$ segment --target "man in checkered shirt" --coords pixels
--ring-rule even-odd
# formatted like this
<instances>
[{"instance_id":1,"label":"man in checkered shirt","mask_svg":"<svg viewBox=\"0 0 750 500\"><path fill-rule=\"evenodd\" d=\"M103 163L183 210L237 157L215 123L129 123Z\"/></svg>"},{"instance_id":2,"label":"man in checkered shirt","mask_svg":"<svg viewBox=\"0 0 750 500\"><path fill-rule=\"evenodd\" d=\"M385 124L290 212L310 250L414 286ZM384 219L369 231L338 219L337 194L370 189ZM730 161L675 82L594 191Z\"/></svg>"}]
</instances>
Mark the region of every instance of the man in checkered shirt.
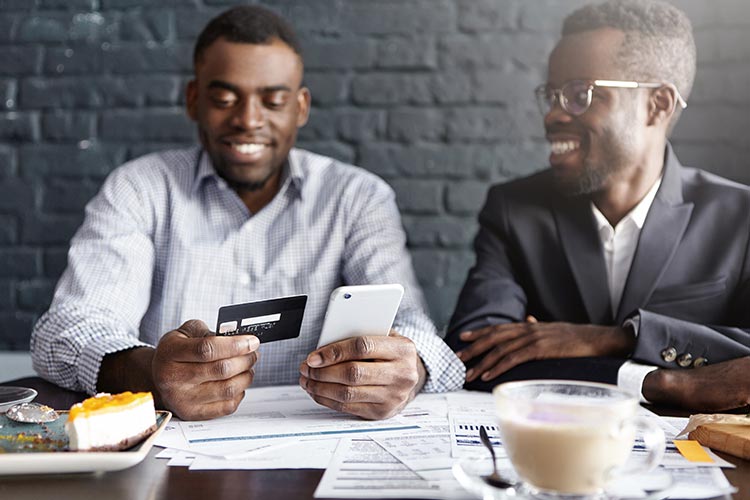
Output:
<instances>
[{"instance_id":1,"label":"man in checkered shirt","mask_svg":"<svg viewBox=\"0 0 750 500\"><path fill-rule=\"evenodd\" d=\"M293 30L275 14L254 5L230 9L211 21L198 38L194 54L195 77L187 86L187 112L197 124L202 147L157 153L131 161L113 172L87 207L85 222L72 240L68 266L58 285L52 305L33 330L31 346L35 369L44 377L61 386L86 392L136 390L152 390L159 404L187 420L211 418L234 413L249 386L299 383L319 404L366 418L386 418L398 412L420 391L444 391L462 387L465 367L439 337L424 310L423 299L413 272L392 190L381 180L363 170L293 147L298 129L306 123L312 97L302 84L303 62ZM343 284L403 283L406 293L390 336L349 339L316 349L330 291ZM299 338L260 345L256 336L216 337L209 330L221 305L305 293L309 297Z\"/></svg>"}]
</instances>

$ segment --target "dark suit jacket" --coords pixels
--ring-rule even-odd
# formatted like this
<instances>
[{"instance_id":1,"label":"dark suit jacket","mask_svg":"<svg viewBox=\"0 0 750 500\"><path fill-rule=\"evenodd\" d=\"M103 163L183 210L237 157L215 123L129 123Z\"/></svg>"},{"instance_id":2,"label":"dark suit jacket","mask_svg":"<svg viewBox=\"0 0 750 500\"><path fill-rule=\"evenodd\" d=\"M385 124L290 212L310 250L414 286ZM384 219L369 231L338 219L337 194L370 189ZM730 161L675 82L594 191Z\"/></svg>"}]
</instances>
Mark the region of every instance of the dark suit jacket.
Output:
<instances>
[{"instance_id":1,"label":"dark suit jacket","mask_svg":"<svg viewBox=\"0 0 750 500\"><path fill-rule=\"evenodd\" d=\"M448 329L447 342L457 351L465 345L457 338L460 332L498 323L523 321L529 313L541 321L564 321L584 324L615 325L630 317L640 316L640 328L632 360L670 368L678 367L675 360L665 361L661 351L673 346L678 354L689 353L695 358L705 357L710 364L750 354L750 188L702 171L681 166L670 146L666 149L662 183L647 215L618 310L612 312L602 246L588 197L566 197L558 192L549 170L491 188L485 205L479 216L480 230L475 242L476 264L470 271ZM566 378L572 368L573 378L616 380L616 369L601 370L601 378L595 374L605 360L598 360L590 369L573 360L555 362L538 362L522 368L523 376ZM502 379L519 378L518 369ZM615 368L625 360L608 360Z\"/></svg>"}]
</instances>

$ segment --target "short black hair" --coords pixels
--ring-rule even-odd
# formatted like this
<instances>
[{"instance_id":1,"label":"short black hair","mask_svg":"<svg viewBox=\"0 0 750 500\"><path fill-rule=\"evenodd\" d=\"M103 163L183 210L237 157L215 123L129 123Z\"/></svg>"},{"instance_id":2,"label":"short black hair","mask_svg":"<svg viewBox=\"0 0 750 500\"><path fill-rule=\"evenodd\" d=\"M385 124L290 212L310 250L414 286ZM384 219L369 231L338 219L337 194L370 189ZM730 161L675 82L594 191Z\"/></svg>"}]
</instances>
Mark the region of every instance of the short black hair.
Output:
<instances>
[{"instance_id":1,"label":"short black hair","mask_svg":"<svg viewBox=\"0 0 750 500\"><path fill-rule=\"evenodd\" d=\"M263 45L270 44L276 39L280 40L290 47L302 60L302 52L301 47L293 28L287 21L269 9L255 5L246 5L231 8L218 15L207 24L198 37L194 48L193 63L197 64L205 49L218 39L223 38L230 42Z\"/></svg>"},{"instance_id":2,"label":"short black hair","mask_svg":"<svg viewBox=\"0 0 750 500\"><path fill-rule=\"evenodd\" d=\"M626 36L618 52L618 61L629 73L631 78L673 83L683 98L687 100L692 90L696 68L696 51L691 22L685 13L673 5L661 0L610 0L604 3L585 6L575 11L565 19L562 31L562 36L605 28L613 28L623 32ZM676 122L681 110L678 105L672 123Z\"/></svg>"}]
</instances>

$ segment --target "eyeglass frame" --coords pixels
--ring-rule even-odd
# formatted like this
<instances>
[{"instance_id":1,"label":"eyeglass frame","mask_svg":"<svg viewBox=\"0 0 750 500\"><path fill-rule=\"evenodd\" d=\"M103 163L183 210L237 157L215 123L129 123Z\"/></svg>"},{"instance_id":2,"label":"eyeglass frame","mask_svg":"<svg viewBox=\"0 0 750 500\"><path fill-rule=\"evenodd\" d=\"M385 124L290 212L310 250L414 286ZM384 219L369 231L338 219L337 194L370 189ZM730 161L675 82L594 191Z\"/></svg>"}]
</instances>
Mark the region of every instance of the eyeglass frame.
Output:
<instances>
[{"instance_id":1,"label":"eyeglass frame","mask_svg":"<svg viewBox=\"0 0 750 500\"><path fill-rule=\"evenodd\" d=\"M597 80L575 79L565 82L560 88L552 89L547 89L548 84L542 84L535 88L534 92L537 100L537 104L542 115L546 115L554 106L555 99L564 111L575 116L579 116L585 113L590 107L593 100L593 91L595 87L614 88L659 88L668 86L674 89L679 104L682 109L687 108L687 103L674 84L663 82L646 82L615 80ZM563 89L572 82L580 82L588 84L587 89L588 98L585 108L579 113L575 113L568 109L567 104L567 99L563 94ZM546 97L548 92L551 94L550 98Z\"/></svg>"}]
</instances>

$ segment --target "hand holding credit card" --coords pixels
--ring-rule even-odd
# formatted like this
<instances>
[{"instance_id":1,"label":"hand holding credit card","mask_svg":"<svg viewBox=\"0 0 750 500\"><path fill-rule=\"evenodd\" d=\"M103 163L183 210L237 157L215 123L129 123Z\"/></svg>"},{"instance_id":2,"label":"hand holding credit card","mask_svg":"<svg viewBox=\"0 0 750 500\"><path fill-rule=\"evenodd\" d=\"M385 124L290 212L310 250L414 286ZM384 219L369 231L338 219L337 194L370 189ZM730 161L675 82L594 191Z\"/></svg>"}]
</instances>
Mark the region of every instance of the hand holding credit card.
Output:
<instances>
[{"instance_id":1,"label":"hand holding credit card","mask_svg":"<svg viewBox=\"0 0 750 500\"><path fill-rule=\"evenodd\" d=\"M245 335L254 335L263 343L299 337L307 298L306 294L232 305L224 306L219 309L216 330L216 334L220 336Z\"/></svg>"}]
</instances>

